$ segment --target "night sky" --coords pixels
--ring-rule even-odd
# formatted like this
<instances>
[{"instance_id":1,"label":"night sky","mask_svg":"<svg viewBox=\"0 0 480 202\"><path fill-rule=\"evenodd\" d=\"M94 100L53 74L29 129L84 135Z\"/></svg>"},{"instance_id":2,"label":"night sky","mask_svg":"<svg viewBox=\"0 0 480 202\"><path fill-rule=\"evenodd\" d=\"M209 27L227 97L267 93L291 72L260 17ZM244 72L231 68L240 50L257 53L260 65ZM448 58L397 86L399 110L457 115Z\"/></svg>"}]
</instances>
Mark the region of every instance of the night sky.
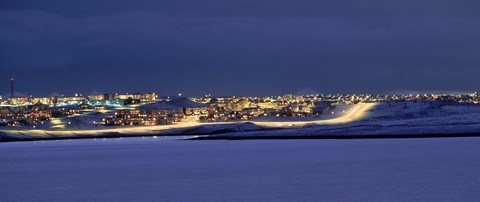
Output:
<instances>
[{"instance_id":1,"label":"night sky","mask_svg":"<svg viewBox=\"0 0 480 202\"><path fill-rule=\"evenodd\" d=\"M213 95L272 95L288 93L382 93L447 91L470 92L480 90L480 1L410 0L393 1L377 0L334 0L330 1L310 0L285 1L281 0L163 0L109 0L48 0L44 1L20 0L0 0L0 92L8 96L10 77L15 77L17 95L49 96L54 94L136 92L157 92L161 95L173 95L181 92L188 96L199 96L209 93Z\"/></svg>"}]
</instances>

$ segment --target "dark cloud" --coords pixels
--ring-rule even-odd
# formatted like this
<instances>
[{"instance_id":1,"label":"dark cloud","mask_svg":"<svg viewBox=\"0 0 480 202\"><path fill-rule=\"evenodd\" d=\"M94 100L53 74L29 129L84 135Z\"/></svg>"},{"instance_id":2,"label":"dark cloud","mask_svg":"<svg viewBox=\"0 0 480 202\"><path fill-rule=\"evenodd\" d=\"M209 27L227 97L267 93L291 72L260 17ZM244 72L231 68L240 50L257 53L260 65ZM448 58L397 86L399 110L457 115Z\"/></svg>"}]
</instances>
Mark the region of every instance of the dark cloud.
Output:
<instances>
[{"instance_id":1,"label":"dark cloud","mask_svg":"<svg viewBox=\"0 0 480 202\"><path fill-rule=\"evenodd\" d=\"M0 79L5 81L4 89L8 89L8 77L15 76L23 92L46 95L52 92L69 93L77 92L156 91L162 94L174 94L182 92L192 95L200 95L204 93L260 95L302 91L302 89L312 89L319 93L330 92L391 92L398 89L475 91L480 84L477 76L480 72L480 42L477 38L480 33L480 19L475 11L476 1L400 1L396 2L351 0L326 2L318 1L299 1L294 3L285 1L161 1L73 1L34 1L28 4L17 1L1 1L0 6Z\"/></svg>"}]
</instances>

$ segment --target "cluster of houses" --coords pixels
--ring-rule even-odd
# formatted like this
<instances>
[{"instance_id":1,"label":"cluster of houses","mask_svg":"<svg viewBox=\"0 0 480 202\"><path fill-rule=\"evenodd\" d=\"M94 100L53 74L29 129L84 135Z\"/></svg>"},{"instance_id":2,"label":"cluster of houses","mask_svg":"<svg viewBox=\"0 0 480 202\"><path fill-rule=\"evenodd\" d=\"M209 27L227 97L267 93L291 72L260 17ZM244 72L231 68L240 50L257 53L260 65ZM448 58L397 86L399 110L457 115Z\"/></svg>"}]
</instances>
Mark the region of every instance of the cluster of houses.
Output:
<instances>
[{"instance_id":1,"label":"cluster of houses","mask_svg":"<svg viewBox=\"0 0 480 202\"><path fill-rule=\"evenodd\" d=\"M199 120L199 117L209 114L208 105L194 102L187 98L173 98L151 103L145 104L129 109L116 109L114 115L105 119L104 122L106 126L140 125L150 126L153 125L167 125L182 121L188 121Z\"/></svg>"},{"instance_id":2,"label":"cluster of houses","mask_svg":"<svg viewBox=\"0 0 480 202\"><path fill-rule=\"evenodd\" d=\"M86 96L78 95L71 97L62 97L38 99L31 98L27 99L28 103L19 104L19 99L7 106L0 107L0 126L14 126L46 123L52 118L88 116L94 112L103 112L110 115L95 123L107 126L121 126L142 125L146 126L157 125L166 125L181 122L197 121L206 122L214 122L244 120L248 120L258 117L305 117L319 115L326 113L334 108L334 104L328 101L308 100L290 95L274 98L236 97L237 96L210 98L192 98L176 97L161 99L154 93L146 94L109 94Z\"/></svg>"},{"instance_id":3,"label":"cluster of houses","mask_svg":"<svg viewBox=\"0 0 480 202\"><path fill-rule=\"evenodd\" d=\"M35 97L11 97L0 104L0 126L16 126L42 124L47 123L50 119L68 116L78 115L87 110L106 110L118 107L146 103L155 102L158 97L155 93L144 93L146 94L134 93L132 94L128 93L126 94L105 94L86 96L80 94L76 94L73 96L57 96L37 98Z\"/></svg>"},{"instance_id":4,"label":"cluster of houses","mask_svg":"<svg viewBox=\"0 0 480 202\"><path fill-rule=\"evenodd\" d=\"M242 97L236 96L214 97L208 96L195 98L175 97L160 97L155 93L131 93L117 94L101 94L85 96L79 93L73 96L31 97L11 97L6 100L0 99L0 126L15 126L47 123L53 118L90 116L94 112L100 112L107 114L103 119L93 122L107 126L140 125L164 125L179 122L199 121L204 122L215 122L253 119L257 117L303 117L316 116L331 112L337 104L354 104L360 102L435 100L472 103L480 103L480 97L477 93L456 95L387 95L376 95L362 94L344 95L338 94L297 96L290 94L281 96L259 97Z\"/></svg>"},{"instance_id":5,"label":"cluster of houses","mask_svg":"<svg viewBox=\"0 0 480 202\"><path fill-rule=\"evenodd\" d=\"M127 110L123 109L121 110L116 110L115 114L111 117L105 119L104 122L106 126L127 125L143 125L147 126L158 125L165 125L174 123L179 121L182 117L180 113L178 113L174 110L143 110L133 109Z\"/></svg>"},{"instance_id":6,"label":"cluster of houses","mask_svg":"<svg viewBox=\"0 0 480 202\"><path fill-rule=\"evenodd\" d=\"M353 104L361 102L403 101L432 100L472 103L480 103L480 97L477 93L469 94L396 95L375 95L363 94L343 95L339 94L333 95L311 95L297 96L290 94L281 96L259 97L242 97L236 96L214 97L208 96L195 98L175 97L165 97L159 98L156 93L133 93L117 94L101 94L85 96L81 94L70 96L34 97L11 97L6 100L0 99L0 126L16 126L47 123L53 118L89 116L94 112L101 112L106 114L103 119L93 122L107 126L140 125L163 125L189 121L216 122L254 119L258 117L303 117L316 116L331 112L337 104Z\"/></svg>"},{"instance_id":7,"label":"cluster of houses","mask_svg":"<svg viewBox=\"0 0 480 202\"><path fill-rule=\"evenodd\" d=\"M105 125L109 126L128 125L161 125L170 124L178 122L198 121L205 122L216 122L242 120L249 120L256 117L266 117L270 116L277 117L305 117L319 115L329 112L335 107L333 103L329 102L287 100L283 99L276 100L241 97L220 97L222 98L202 99L196 99L180 98L143 105L133 109L118 109L113 116L105 119Z\"/></svg>"},{"instance_id":8,"label":"cluster of houses","mask_svg":"<svg viewBox=\"0 0 480 202\"><path fill-rule=\"evenodd\" d=\"M334 104L330 102L316 101L310 100L312 101L279 98L281 99L250 98L246 97L226 97L222 98L215 98L208 100L209 111L210 113L206 116L201 116L199 120L210 121L248 120L257 117L266 117L270 116L275 117L307 117L326 113L334 108Z\"/></svg>"},{"instance_id":9,"label":"cluster of houses","mask_svg":"<svg viewBox=\"0 0 480 202\"><path fill-rule=\"evenodd\" d=\"M56 106L49 106L38 103L33 105L17 106L0 106L0 126L10 126L31 125L48 123L49 120L53 118L59 118L69 116L78 115L82 110L82 105Z\"/></svg>"},{"instance_id":10,"label":"cluster of houses","mask_svg":"<svg viewBox=\"0 0 480 202\"><path fill-rule=\"evenodd\" d=\"M30 96L30 97L25 96L19 97L11 97L3 103L13 106L20 106L40 104L51 106L79 105L84 104L92 106L121 106L144 103L153 102L157 101L158 95L155 93L129 93L121 94L115 93L117 94L102 94L85 96L82 94L76 94L73 96L65 96L37 97Z\"/></svg>"}]
</instances>

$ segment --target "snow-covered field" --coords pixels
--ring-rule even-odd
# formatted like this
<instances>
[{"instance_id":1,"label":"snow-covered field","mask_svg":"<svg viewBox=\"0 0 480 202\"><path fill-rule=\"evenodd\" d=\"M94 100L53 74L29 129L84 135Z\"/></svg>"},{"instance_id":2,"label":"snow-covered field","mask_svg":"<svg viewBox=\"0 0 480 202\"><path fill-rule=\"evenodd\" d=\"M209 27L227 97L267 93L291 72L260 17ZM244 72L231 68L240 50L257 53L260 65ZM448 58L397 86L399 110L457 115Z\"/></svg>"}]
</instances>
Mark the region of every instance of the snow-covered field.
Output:
<instances>
[{"instance_id":1,"label":"snow-covered field","mask_svg":"<svg viewBox=\"0 0 480 202\"><path fill-rule=\"evenodd\" d=\"M291 140L287 141L269 140L225 141L164 141L160 138L124 138L122 139L102 139L23 142L4 143L0 144L0 201L187 201L477 201L480 197L480 178L478 174L480 167L480 138L406 139L330 140Z\"/></svg>"}]
</instances>

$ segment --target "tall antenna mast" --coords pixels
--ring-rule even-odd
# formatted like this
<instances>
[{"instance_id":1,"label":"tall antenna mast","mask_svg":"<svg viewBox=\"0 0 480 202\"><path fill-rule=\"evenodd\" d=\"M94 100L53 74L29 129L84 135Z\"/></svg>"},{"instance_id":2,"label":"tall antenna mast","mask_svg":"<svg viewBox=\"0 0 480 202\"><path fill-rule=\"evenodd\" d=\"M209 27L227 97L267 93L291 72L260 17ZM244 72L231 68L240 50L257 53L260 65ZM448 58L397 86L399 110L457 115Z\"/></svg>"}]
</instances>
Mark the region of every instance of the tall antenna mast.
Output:
<instances>
[{"instance_id":1,"label":"tall antenna mast","mask_svg":"<svg viewBox=\"0 0 480 202\"><path fill-rule=\"evenodd\" d=\"M11 88L10 87L11 93L10 91L11 95L11 98L15 97L14 96L14 78L11 78L10 82Z\"/></svg>"}]
</instances>

